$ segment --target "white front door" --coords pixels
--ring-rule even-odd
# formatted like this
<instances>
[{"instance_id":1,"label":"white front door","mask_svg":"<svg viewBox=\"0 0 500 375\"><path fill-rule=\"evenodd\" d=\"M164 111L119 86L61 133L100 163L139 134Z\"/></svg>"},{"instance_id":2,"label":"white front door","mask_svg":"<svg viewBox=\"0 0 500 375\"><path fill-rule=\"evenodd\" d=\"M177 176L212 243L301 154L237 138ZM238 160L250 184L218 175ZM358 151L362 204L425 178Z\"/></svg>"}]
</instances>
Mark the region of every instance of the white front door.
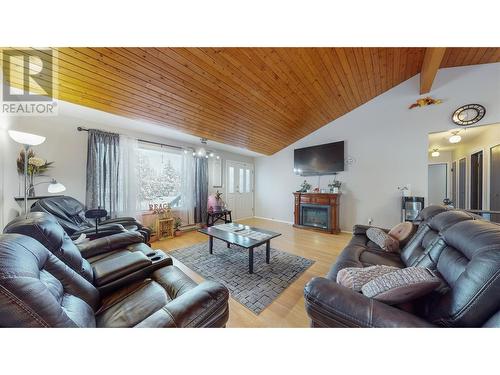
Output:
<instances>
[{"instance_id":1,"label":"white front door","mask_svg":"<svg viewBox=\"0 0 500 375\"><path fill-rule=\"evenodd\" d=\"M254 213L253 212L254 199L253 190L253 181L254 171L253 164L242 163L240 162L227 161L226 166L227 204L232 211L233 220L249 217L253 217Z\"/></svg>"}]
</instances>

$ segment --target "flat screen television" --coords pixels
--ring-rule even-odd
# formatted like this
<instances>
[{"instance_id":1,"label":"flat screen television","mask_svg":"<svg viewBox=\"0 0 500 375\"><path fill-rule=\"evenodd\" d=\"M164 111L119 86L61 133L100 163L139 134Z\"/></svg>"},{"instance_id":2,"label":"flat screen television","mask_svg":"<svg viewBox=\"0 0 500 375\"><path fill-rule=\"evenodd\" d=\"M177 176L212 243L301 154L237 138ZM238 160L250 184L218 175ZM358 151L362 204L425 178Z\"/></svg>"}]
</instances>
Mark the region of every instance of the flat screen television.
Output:
<instances>
[{"instance_id":1,"label":"flat screen television","mask_svg":"<svg viewBox=\"0 0 500 375\"><path fill-rule=\"evenodd\" d=\"M337 172L344 171L344 141L337 142L297 149L294 150L294 172L299 175L303 176L320 175L326 175L333 174Z\"/></svg>"}]
</instances>

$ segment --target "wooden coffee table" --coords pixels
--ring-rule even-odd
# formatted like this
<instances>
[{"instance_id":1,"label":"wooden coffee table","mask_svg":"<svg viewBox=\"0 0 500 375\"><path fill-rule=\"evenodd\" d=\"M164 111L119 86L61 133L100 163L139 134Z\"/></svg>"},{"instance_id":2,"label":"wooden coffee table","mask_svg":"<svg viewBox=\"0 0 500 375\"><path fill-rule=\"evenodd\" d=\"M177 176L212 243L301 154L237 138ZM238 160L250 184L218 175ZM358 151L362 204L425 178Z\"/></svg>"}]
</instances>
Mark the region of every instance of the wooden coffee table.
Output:
<instances>
[{"instance_id":1,"label":"wooden coffee table","mask_svg":"<svg viewBox=\"0 0 500 375\"><path fill-rule=\"evenodd\" d=\"M234 223L224 224L212 226L207 228L199 229L199 232L209 236L209 250L210 254L213 254L213 237L226 242L228 249L232 243L249 250L249 274L253 273L253 249L266 243L266 264L270 263L270 240L281 235L282 234L258 228L257 228Z\"/></svg>"}]
</instances>

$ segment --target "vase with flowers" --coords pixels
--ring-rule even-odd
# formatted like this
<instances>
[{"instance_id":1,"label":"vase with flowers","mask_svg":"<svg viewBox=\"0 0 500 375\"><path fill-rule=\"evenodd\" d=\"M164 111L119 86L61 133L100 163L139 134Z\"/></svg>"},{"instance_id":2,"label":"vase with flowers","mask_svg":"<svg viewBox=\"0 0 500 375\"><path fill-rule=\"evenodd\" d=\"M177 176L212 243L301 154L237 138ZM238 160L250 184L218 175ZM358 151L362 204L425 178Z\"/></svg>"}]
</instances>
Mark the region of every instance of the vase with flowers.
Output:
<instances>
[{"instance_id":1,"label":"vase with flowers","mask_svg":"<svg viewBox=\"0 0 500 375\"><path fill-rule=\"evenodd\" d=\"M336 175L334 179L334 180L328 184L328 186L330 189L330 193L337 194L340 192L340 188L343 182L336 180Z\"/></svg>"},{"instance_id":2,"label":"vase with flowers","mask_svg":"<svg viewBox=\"0 0 500 375\"><path fill-rule=\"evenodd\" d=\"M34 184L34 180L36 176L42 176L46 172L52 167L54 162L48 162L44 159L37 157L32 149L27 150L27 156L24 149L20 151L20 153L16 161L18 174L21 176L24 175L24 170L25 158L28 157L28 171L27 169L28 183L29 185L27 194L30 198L35 196Z\"/></svg>"}]
</instances>

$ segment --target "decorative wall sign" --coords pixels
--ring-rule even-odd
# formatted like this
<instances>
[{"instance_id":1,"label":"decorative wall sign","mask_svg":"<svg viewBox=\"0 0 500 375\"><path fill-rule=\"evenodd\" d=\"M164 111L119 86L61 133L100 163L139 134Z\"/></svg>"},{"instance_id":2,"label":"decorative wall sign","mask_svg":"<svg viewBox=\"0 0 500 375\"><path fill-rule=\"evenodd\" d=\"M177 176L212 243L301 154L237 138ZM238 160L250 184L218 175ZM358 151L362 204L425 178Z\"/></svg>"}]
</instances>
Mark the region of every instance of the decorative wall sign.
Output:
<instances>
[{"instance_id":1,"label":"decorative wall sign","mask_svg":"<svg viewBox=\"0 0 500 375\"><path fill-rule=\"evenodd\" d=\"M456 124L462 126L466 126L474 124L480 121L484 116L486 112L485 107L481 105L477 104L469 104L458 108L452 115L452 121Z\"/></svg>"},{"instance_id":2,"label":"decorative wall sign","mask_svg":"<svg viewBox=\"0 0 500 375\"><path fill-rule=\"evenodd\" d=\"M422 107L435 104L441 104L443 100L439 99L434 99L431 97L424 97L426 98L416 99L418 100L414 103L410 105L409 109L417 108L418 107Z\"/></svg>"}]
</instances>

